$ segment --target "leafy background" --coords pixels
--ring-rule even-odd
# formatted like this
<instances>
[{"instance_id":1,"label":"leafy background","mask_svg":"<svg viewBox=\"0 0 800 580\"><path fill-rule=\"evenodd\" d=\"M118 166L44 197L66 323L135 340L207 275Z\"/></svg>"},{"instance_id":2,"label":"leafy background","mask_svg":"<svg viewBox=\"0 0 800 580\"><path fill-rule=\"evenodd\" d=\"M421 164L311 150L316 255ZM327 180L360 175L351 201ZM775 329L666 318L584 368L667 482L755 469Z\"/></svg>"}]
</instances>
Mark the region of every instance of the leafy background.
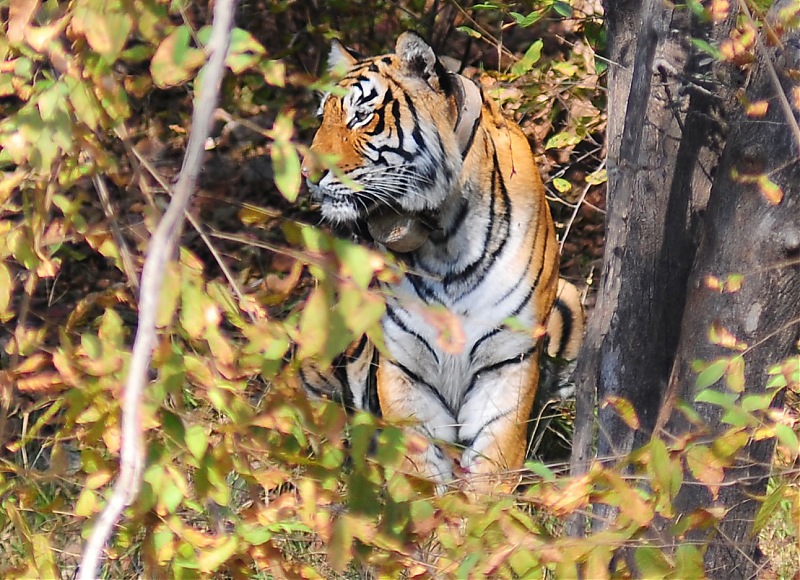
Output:
<instances>
[{"instance_id":1,"label":"leafy background","mask_svg":"<svg viewBox=\"0 0 800 580\"><path fill-rule=\"evenodd\" d=\"M527 464L520 492L490 500L471 497L457 487L438 497L430 484L400 471L402 453L421 442L367 414L348 416L340 406L307 401L294 387L297 366L308 359L324 365L365 331L378 340L383 301L370 283L402 276L402 267L388 255L329 235L302 190L299 161L315 129L316 93L329 85L321 75L330 39L337 38L369 55L389 50L400 31L416 28L430 38L439 53L456 58L528 133L544 174L563 246L563 274L590 290L602 255L604 184L604 34L599 3L589 0L465 4L433 1L371 2L368 9L347 1L240 2L214 134L206 145L205 168L162 297L159 332L144 415L148 460L141 494L114 534L103 572L106 577L348 577L379 574L481 576L574 575L579 562L589 577L605 575L615 548L631 545L640 570L663 577L688 578L701 574L701 547L688 542L673 554L663 553L644 532L658 519L670 520L686 461L697 480L712 486L738 447L715 448L698 443L684 452L655 439L627 463L653 483L645 490L622 467L598 467L580 479L565 476L571 406L544 389L534 422L536 459ZM207 2L144 0L76 0L72 2L0 1L4 35L0 35L0 170L0 339L2 346L0 372L0 577L69 577L118 468L120 395L137 321L138 279L149 242L180 168L211 15ZM777 546L794 533L800 509L795 479L776 479L759 523ZM562 536L563 520L593 501L619 507L622 515L601 537L578 541ZM784 465L797 458L796 424L768 418L764 407L750 406L764 429L782 432ZM796 365L773 370L776 388L798 382ZM697 368L708 379L736 373L735 363ZM682 522L683 532L708 523L711 513ZM634 422L636 414L619 402L620 412Z\"/></svg>"}]
</instances>

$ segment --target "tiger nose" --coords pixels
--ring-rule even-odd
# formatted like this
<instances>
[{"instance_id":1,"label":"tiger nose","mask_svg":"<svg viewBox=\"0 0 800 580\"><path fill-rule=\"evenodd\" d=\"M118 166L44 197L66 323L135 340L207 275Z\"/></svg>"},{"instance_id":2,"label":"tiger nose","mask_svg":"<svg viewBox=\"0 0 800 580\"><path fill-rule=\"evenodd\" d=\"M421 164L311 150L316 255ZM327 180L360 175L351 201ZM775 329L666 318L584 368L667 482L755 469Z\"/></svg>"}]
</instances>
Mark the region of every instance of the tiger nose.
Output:
<instances>
[{"instance_id":1,"label":"tiger nose","mask_svg":"<svg viewBox=\"0 0 800 580\"><path fill-rule=\"evenodd\" d=\"M303 159L301 167L301 174L305 179L314 184L318 184L320 181L323 175L321 168L310 154Z\"/></svg>"}]
</instances>

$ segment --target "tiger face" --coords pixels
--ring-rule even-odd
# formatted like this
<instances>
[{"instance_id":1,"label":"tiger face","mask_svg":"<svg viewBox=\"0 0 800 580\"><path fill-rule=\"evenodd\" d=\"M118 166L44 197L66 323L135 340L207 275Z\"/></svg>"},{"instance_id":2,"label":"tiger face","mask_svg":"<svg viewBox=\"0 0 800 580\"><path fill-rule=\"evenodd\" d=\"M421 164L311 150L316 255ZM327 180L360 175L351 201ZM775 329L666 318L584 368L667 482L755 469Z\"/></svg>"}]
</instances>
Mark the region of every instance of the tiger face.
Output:
<instances>
[{"instance_id":1,"label":"tiger face","mask_svg":"<svg viewBox=\"0 0 800 580\"><path fill-rule=\"evenodd\" d=\"M329 60L331 71L346 71L334 91L325 95L320 106L322 124L315 136L311 148L312 154L304 160L303 169L313 199L320 204L323 218L334 224L350 224L385 211L400 215L419 215L437 210L446 200L456 184L461 168L459 129L465 119L462 111L465 91L458 76L446 71L427 44L417 34L407 33L399 37L393 54L359 60L338 43L334 43ZM339 171L321 167L318 160L335 157Z\"/></svg>"}]
</instances>

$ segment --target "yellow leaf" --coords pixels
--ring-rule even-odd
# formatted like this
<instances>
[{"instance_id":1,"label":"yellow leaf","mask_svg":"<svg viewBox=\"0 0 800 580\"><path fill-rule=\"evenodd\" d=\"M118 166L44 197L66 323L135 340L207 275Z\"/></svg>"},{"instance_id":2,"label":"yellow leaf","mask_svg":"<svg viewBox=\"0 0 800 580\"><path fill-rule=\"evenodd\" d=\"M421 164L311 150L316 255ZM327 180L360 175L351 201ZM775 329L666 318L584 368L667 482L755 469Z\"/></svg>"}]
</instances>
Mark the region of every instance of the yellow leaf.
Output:
<instances>
[{"instance_id":1,"label":"yellow leaf","mask_svg":"<svg viewBox=\"0 0 800 580\"><path fill-rule=\"evenodd\" d=\"M777 205L782 201L784 194L782 189L765 175L761 175L756 182L761 193L771 206Z\"/></svg>"},{"instance_id":2,"label":"yellow leaf","mask_svg":"<svg viewBox=\"0 0 800 580\"><path fill-rule=\"evenodd\" d=\"M769 103L765 100L750 103L746 106L745 110L746 114L750 117L757 118L761 118L765 116L768 111Z\"/></svg>"}]
</instances>

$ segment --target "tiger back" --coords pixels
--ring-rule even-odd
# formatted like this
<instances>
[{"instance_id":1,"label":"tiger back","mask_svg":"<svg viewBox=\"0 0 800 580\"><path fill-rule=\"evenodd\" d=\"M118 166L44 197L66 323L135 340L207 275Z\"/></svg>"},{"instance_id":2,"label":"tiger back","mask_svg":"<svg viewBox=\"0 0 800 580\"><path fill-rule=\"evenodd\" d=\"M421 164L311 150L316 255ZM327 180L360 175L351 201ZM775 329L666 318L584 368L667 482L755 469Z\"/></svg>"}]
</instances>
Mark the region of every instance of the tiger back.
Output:
<instances>
[{"instance_id":1,"label":"tiger back","mask_svg":"<svg viewBox=\"0 0 800 580\"><path fill-rule=\"evenodd\" d=\"M321 105L322 122L301 169L326 221L359 227L406 262L409 273L386 290L386 312L381 322L388 354L380 356L364 337L332 372L303 371L303 382L312 393L337 398L356 408L370 409L391 421L411 422L431 440L423 451L408 459L414 470L442 482L451 481L457 471L476 479L519 468L524 460L527 424L539 380L539 363L545 327L556 300L558 284L558 246L540 175L526 137L473 82L446 69L421 37L408 31L398 38L394 53L361 59L335 41L328 61L332 70L344 70L336 92L325 95ZM443 306L456 318L464 333L464 349L450 353L439 346L438 333L428 314L431 306ZM557 355L563 345L575 349L575 335L582 326L582 312L569 305L559 310L559 328L573 331L550 342L550 350ZM459 444L464 453L454 462L435 441ZM336 154L341 175L318 164L317 159Z\"/></svg>"}]
</instances>

